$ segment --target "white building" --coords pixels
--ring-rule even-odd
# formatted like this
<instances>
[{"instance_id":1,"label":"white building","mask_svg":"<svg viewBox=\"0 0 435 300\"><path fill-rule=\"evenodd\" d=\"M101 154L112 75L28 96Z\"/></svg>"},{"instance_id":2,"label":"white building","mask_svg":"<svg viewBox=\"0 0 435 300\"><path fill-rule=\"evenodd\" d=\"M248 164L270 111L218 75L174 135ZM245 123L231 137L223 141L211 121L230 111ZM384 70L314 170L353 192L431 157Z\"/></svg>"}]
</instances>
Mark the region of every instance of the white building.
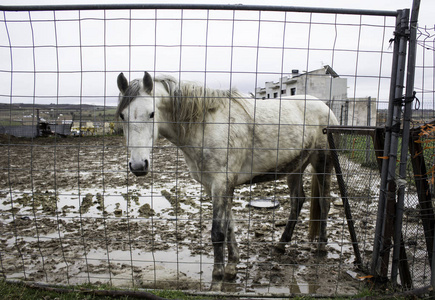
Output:
<instances>
[{"instance_id":1,"label":"white building","mask_svg":"<svg viewBox=\"0 0 435 300\"><path fill-rule=\"evenodd\" d=\"M313 71L301 73L297 70L292 70L291 76L285 76L276 82L265 82L265 87L257 88L255 96L258 99L265 99L278 98L293 95L312 95L322 100L331 108L341 125L351 125L356 126L375 125L376 115L376 101L369 101L369 98L348 99L347 92L347 79L339 76L329 65L325 65L324 67ZM367 109L367 103L370 103L371 109Z\"/></svg>"}]
</instances>

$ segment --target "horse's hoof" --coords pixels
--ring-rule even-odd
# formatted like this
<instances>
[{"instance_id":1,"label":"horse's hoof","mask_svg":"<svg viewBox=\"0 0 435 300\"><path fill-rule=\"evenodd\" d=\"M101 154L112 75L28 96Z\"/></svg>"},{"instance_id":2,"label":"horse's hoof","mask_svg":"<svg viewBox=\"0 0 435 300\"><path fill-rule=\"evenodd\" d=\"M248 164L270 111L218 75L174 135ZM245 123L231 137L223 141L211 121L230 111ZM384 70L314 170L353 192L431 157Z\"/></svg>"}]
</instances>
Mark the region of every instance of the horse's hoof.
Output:
<instances>
[{"instance_id":1,"label":"horse's hoof","mask_svg":"<svg viewBox=\"0 0 435 300\"><path fill-rule=\"evenodd\" d=\"M279 255L281 255L285 253L285 245L284 243L281 243L277 244L274 248L274 254Z\"/></svg>"},{"instance_id":2,"label":"horse's hoof","mask_svg":"<svg viewBox=\"0 0 435 300\"><path fill-rule=\"evenodd\" d=\"M218 282L212 282L211 286L210 287L210 291L217 292L221 292L222 288L222 282L220 281Z\"/></svg>"},{"instance_id":3,"label":"horse's hoof","mask_svg":"<svg viewBox=\"0 0 435 300\"><path fill-rule=\"evenodd\" d=\"M326 247L327 243L325 242L319 242L316 248L312 250L314 251L313 252L319 256L325 256L327 253Z\"/></svg>"},{"instance_id":4,"label":"horse's hoof","mask_svg":"<svg viewBox=\"0 0 435 300\"><path fill-rule=\"evenodd\" d=\"M237 273L236 264L230 263L225 267L225 273L224 280L227 281L233 281L236 277Z\"/></svg>"}]
</instances>

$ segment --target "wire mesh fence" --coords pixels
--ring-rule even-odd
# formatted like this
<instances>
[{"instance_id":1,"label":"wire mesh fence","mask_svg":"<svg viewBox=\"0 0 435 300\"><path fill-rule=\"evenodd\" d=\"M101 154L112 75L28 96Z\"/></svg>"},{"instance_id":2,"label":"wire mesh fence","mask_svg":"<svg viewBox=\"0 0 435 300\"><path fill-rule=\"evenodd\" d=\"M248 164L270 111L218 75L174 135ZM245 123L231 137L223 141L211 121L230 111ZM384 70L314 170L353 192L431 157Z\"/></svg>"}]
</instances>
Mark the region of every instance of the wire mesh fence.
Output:
<instances>
[{"instance_id":1,"label":"wire mesh fence","mask_svg":"<svg viewBox=\"0 0 435 300\"><path fill-rule=\"evenodd\" d=\"M327 104L341 126L381 126L383 113L387 110L392 52L389 43L395 28L396 12L341 11L325 10L299 11L252 8L248 10L233 8L143 7L139 9L55 10L3 12L1 16L0 69L0 101L4 103L0 120L2 127L15 126L32 119L32 126L40 126L43 119L52 124L71 124L72 131L66 138L56 135L28 138L1 135L1 208L2 227L0 265L4 278L67 284L90 283L108 283L118 286L206 291L211 287L213 268L213 244L210 236L213 220L213 203L205 188L191 177L181 149L166 140L156 140L152 145L152 172L145 177L136 177L129 171L130 151L121 135L121 120L114 118L118 99L117 76L122 71L128 79L142 78L147 70L153 77L163 73L172 76L176 82L195 81L200 89L207 87L246 94L246 100L259 106L262 101L283 101L287 96L302 95L306 106L314 105L304 95L313 95ZM308 238L309 202L305 203L291 241L282 255L275 254L274 249L286 225L290 209L290 192L285 179L242 185L236 188L232 204L235 233L240 253L236 279L225 284L224 291L230 294L309 294L330 295L355 294L366 284L358 277L365 274L354 266L355 257L336 180L332 175L332 202L327 221L328 241L326 254L318 256L317 243ZM368 265L371 258L379 183L379 171L371 137L337 135L340 162L348 191L364 265ZM413 216L415 203L408 205L409 218L405 232L409 255L414 258L415 286L425 285L430 271L424 254L418 255L422 243L417 239L422 228ZM309 198L312 168L301 174L303 186ZM273 203L273 208L254 208L251 201ZM292 124L296 128L310 128L309 123ZM228 118L217 122L224 125L233 122ZM218 149L227 149L227 140ZM302 150L296 146L286 151Z\"/></svg>"},{"instance_id":2,"label":"wire mesh fence","mask_svg":"<svg viewBox=\"0 0 435 300\"><path fill-rule=\"evenodd\" d=\"M407 204L405 211L405 216L406 220L410 220L412 225L406 227L406 234L409 239L409 250L412 261L421 266L417 269L413 270L413 276L420 278L425 282L429 282L429 276L427 272L431 271L432 285L434 276L433 267L433 232L434 216L432 195L433 191L433 132L432 128L434 120L433 109L435 91L434 72L434 28L420 27L417 30L417 54L415 91L418 96L418 100L416 101L412 117L414 123L414 127L412 132L413 138L410 143L410 150L412 167L408 166L409 174L408 191Z\"/></svg>"},{"instance_id":3,"label":"wire mesh fence","mask_svg":"<svg viewBox=\"0 0 435 300\"><path fill-rule=\"evenodd\" d=\"M376 221L376 213L378 204L380 181L380 172L383 158L382 158L384 135L382 127L372 127L359 131L354 128L339 128L333 131L336 140L340 141L340 146L337 147L343 176L345 182L357 235L362 258L362 267L368 270L372 262L373 240L373 234ZM418 169L420 165L418 150L411 146L411 157L407 167L409 175L406 185L406 193L402 234L402 241L406 253L399 259L407 262L412 278L412 287L421 288L430 285L431 271L427 238L432 234L427 224L434 218L429 207L433 204L429 204L427 199L423 200L418 194L428 192L417 188L416 182L427 181L426 172L416 171L413 167ZM342 143L348 144L350 140L352 147L344 147ZM414 142L421 139L415 137L411 144L415 145ZM388 260L393 259L388 254ZM420 130L416 128L416 132ZM414 133L416 137L418 133ZM400 284L404 284L401 280Z\"/></svg>"}]
</instances>

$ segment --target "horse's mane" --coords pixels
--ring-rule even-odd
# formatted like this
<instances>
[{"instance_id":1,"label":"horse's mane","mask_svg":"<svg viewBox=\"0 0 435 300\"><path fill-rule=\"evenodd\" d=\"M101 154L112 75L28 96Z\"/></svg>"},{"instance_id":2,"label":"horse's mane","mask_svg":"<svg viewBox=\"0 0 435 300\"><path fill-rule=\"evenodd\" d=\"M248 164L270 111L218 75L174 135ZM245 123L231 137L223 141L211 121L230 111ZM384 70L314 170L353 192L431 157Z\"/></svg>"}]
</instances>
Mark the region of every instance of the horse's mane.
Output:
<instances>
[{"instance_id":1,"label":"horse's mane","mask_svg":"<svg viewBox=\"0 0 435 300\"><path fill-rule=\"evenodd\" d=\"M167 108L171 110L173 118L172 122L180 123L185 130L190 129L197 124L202 123L207 115L219 109L223 109L229 106L231 102L240 106L246 111L245 104L245 96L244 96L236 90L223 90L207 88L197 83L186 81L177 82L173 77L167 76L162 77L157 77L154 81L162 83L171 98L172 107Z\"/></svg>"},{"instance_id":2,"label":"horse's mane","mask_svg":"<svg viewBox=\"0 0 435 300\"><path fill-rule=\"evenodd\" d=\"M233 103L241 106L247 114L245 98L242 94L235 90L223 90L207 88L200 84L187 81L178 82L175 78L166 75L157 77L153 80L162 84L168 93L171 101L169 101L170 105L166 108L172 117L172 122L180 124L183 128L185 132L191 130L195 125L203 122L208 114L220 109L224 109ZM123 110L139 95L142 87L142 81L139 79L131 81L123 96L121 94L115 116L118 119Z\"/></svg>"},{"instance_id":3,"label":"horse's mane","mask_svg":"<svg viewBox=\"0 0 435 300\"><path fill-rule=\"evenodd\" d=\"M116 112L115 113L115 119L119 119L120 115L125 108L129 106L132 101L138 96L139 96L141 87L142 87L140 79L136 79L132 81L131 81L128 87L124 93L123 95L120 95Z\"/></svg>"}]
</instances>

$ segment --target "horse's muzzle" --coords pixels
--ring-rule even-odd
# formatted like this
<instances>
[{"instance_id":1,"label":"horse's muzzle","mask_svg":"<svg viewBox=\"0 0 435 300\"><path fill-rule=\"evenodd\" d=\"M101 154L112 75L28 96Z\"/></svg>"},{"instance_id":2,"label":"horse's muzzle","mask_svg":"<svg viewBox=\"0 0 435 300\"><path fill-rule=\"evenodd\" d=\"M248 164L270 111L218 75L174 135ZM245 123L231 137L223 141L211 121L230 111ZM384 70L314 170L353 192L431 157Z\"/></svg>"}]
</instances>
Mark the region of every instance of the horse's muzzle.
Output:
<instances>
[{"instance_id":1,"label":"horse's muzzle","mask_svg":"<svg viewBox=\"0 0 435 300\"><path fill-rule=\"evenodd\" d=\"M129 162L129 167L131 172L136 176L144 176L148 174L149 170L149 165L148 160L144 160L143 162L139 163L135 163Z\"/></svg>"}]
</instances>

